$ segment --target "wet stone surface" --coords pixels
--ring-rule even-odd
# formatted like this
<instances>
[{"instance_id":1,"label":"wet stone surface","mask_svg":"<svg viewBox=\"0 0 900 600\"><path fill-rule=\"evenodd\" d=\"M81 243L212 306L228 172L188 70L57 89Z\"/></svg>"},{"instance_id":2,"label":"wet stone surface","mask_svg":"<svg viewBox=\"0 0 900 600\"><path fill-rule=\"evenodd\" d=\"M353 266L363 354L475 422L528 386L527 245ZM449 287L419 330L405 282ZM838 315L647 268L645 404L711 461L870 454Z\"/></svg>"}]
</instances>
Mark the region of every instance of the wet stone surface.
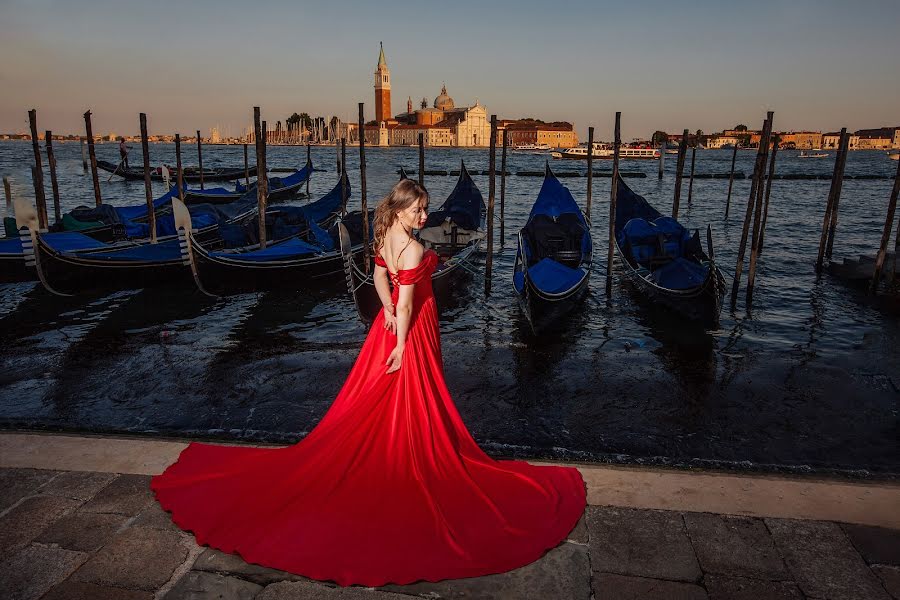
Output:
<instances>
[{"instance_id":1,"label":"wet stone surface","mask_svg":"<svg viewBox=\"0 0 900 600\"><path fill-rule=\"evenodd\" d=\"M35 494L40 487L59 474L54 471L47 471L31 469L5 469L0 471L0 512L4 511L25 497Z\"/></svg>"},{"instance_id":2,"label":"wet stone surface","mask_svg":"<svg viewBox=\"0 0 900 600\"><path fill-rule=\"evenodd\" d=\"M710 600L803 600L804 597L795 583L782 581L763 581L739 577L732 577L721 575L709 575L703 578Z\"/></svg>"},{"instance_id":3,"label":"wet stone surface","mask_svg":"<svg viewBox=\"0 0 900 600\"><path fill-rule=\"evenodd\" d=\"M154 595L149 592L104 586L67 580L51 589L41 600L154 600Z\"/></svg>"},{"instance_id":4,"label":"wet stone surface","mask_svg":"<svg viewBox=\"0 0 900 600\"><path fill-rule=\"evenodd\" d=\"M87 559L88 554L62 549L32 545L5 558L0 564L0 588L4 598L23 600L38 599L49 589L64 579Z\"/></svg>"},{"instance_id":5,"label":"wet stone surface","mask_svg":"<svg viewBox=\"0 0 900 600\"><path fill-rule=\"evenodd\" d=\"M53 497L32 497L24 500L9 511L0 520L0 555L25 545L33 539L58 518L76 509L81 502L69 499Z\"/></svg>"},{"instance_id":6,"label":"wet stone surface","mask_svg":"<svg viewBox=\"0 0 900 600\"><path fill-rule=\"evenodd\" d=\"M110 540L123 525L126 521L126 517L120 515L87 513L77 511L58 520L47 528L37 537L36 542L48 544L55 544L63 548L87 552L91 552L98 549Z\"/></svg>"},{"instance_id":7,"label":"wet stone surface","mask_svg":"<svg viewBox=\"0 0 900 600\"><path fill-rule=\"evenodd\" d=\"M80 509L87 512L104 513L113 513L128 516L134 516L150 503L153 497L149 487L150 477L139 475L120 475L96 493L91 500Z\"/></svg>"},{"instance_id":8,"label":"wet stone surface","mask_svg":"<svg viewBox=\"0 0 900 600\"><path fill-rule=\"evenodd\" d=\"M237 578L199 571L191 571L181 578L173 588L164 596L162 600L253 600L264 587L254 583Z\"/></svg>"},{"instance_id":9,"label":"wet stone surface","mask_svg":"<svg viewBox=\"0 0 900 600\"><path fill-rule=\"evenodd\" d=\"M738 517L731 517L701 513L685 513L684 520L702 569L705 573L728 574L752 578L776 581L788 579L789 575L765 525L761 519Z\"/></svg>"},{"instance_id":10,"label":"wet stone surface","mask_svg":"<svg viewBox=\"0 0 900 600\"><path fill-rule=\"evenodd\" d=\"M660 580L606 573L602 573L594 577L593 584L594 598L609 600L707 600L707 594L703 587L690 583Z\"/></svg>"}]
</instances>

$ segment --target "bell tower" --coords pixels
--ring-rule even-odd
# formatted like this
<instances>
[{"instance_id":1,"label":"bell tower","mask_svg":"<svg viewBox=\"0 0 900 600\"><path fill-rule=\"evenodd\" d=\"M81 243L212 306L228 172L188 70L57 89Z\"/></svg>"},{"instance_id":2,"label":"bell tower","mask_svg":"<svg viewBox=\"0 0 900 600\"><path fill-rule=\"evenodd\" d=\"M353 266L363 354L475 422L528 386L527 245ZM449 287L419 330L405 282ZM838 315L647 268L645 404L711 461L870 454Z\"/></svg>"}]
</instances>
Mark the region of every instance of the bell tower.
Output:
<instances>
[{"instance_id":1,"label":"bell tower","mask_svg":"<svg viewBox=\"0 0 900 600\"><path fill-rule=\"evenodd\" d=\"M388 120L392 118L391 103L391 98L390 73L386 61L382 45L380 41L380 52L377 67L375 73L375 120L379 123Z\"/></svg>"}]
</instances>

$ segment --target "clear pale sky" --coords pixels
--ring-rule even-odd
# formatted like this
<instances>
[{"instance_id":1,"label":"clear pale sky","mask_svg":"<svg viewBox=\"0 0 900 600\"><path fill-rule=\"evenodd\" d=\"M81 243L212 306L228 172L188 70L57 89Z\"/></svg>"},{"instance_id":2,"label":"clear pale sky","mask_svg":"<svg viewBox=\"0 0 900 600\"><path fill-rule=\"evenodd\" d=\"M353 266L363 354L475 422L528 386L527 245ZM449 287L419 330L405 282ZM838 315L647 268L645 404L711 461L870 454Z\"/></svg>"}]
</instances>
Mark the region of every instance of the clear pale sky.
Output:
<instances>
[{"instance_id":1,"label":"clear pale sky","mask_svg":"<svg viewBox=\"0 0 900 600\"><path fill-rule=\"evenodd\" d=\"M740 122L759 128L767 110L776 110L775 127L780 130L859 128L900 125L900 0L674 1L469 2L251 1L215 0L134 2L129 0L0 0L0 132L27 131L27 109L38 108L38 127L60 133L83 133L82 111L92 109L95 133L138 133L138 112L148 113L151 132L190 134L219 124L225 133L236 134L251 121L253 105L261 105L263 117L273 124L296 111L355 120L358 101L366 102L366 119L374 116L373 72L377 62L379 41L383 41L392 79L392 110L404 113L407 98L433 100L444 81L457 106L480 102L501 118L533 117L574 122L581 137L592 124L601 138L610 138L616 109L623 112L623 139L648 136L656 129L717 131Z\"/></svg>"}]
</instances>

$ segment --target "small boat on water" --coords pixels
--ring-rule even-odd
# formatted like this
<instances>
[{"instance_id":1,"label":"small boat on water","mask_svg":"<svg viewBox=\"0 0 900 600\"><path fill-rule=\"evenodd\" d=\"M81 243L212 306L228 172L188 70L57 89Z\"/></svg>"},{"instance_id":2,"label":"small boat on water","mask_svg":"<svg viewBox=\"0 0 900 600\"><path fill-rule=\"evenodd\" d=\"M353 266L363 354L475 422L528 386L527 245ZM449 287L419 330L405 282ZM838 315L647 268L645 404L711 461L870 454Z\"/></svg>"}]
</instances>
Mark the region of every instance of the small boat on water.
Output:
<instances>
[{"instance_id":1,"label":"small boat on water","mask_svg":"<svg viewBox=\"0 0 900 600\"><path fill-rule=\"evenodd\" d=\"M510 147L510 151L517 152L544 152L551 151L552 147L548 144L523 144L521 145Z\"/></svg>"},{"instance_id":2,"label":"small boat on water","mask_svg":"<svg viewBox=\"0 0 900 600\"><path fill-rule=\"evenodd\" d=\"M331 281L340 281L344 260L340 247L340 231L336 225L343 205L343 193L350 197L350 185L346 173L332 190L315 202L299 206L274 206L266 210L267 246L260 248L258 214L244 222L221 225L215 238L201 238L190 233L190 215L183 216L181 222L188 226L179 228L179 235L185 238L181 245L182 259L190 265L194 280L200 290L210 295L218 295L278 289L302 290ZM360 227L350 231L352 252L358 254L363 250Z\"/></svg>"},{"instance_id":3,"label":"small boat on water","mask_svg":"<svg viewBox=\"0 0 900 600\"><path fill-rule=\"evenodd\" d=\"M659 149L621 146L619 152L619 159L659 159L660 155ZM575 147L552 152L551 157L555 159L587 159L588 151L586 146ZM607 144L595 143L593 147L592 158L597 159L612 159L614 154L614 149Z\"/></svg>"},{"instance_id":4,"label":"small boat on water","mask_svg":"<svg viewBox=\"0 0 900 600\"><path fill-rule=\"evenodd\" d=\"M589 223L567 188L561 184L547 164L543 183L525 225L519 233L513 276L513 287L534 334L545 331L568 314L586 294L592 266L592 241Z\"/></svg>"},{"instance_id":5,"label":"small boat on water","mask_svg":"<svg viewBox=\"0 0 900 600\"><path fill-rule=\"evenodd\" d=\"M894 160L900 160L900 152L894 152L896 153L892 153L888 154L889 159Z\"/></svg>"},{"instance_id":6,"label":"small boat on water","mask_svg":"<svg viewBox=\"0 0 900 600\"><path fill-rule=\"evenodd\" d=\"M428 249L433 249L439 257L439 263L432 276L432 286L439 306L448 298L454 285L463 275L468 274L485 235L485 219L486 209L482 195L462 162L460 174L455 187L441 206L429 214L424 227L418 233L418 240ZM351 251L350 236L341 232L341 248L344 254L344 265L347 284L361 319L368 321L374 320L382 306L375 287L372 274L374 270L371 264L367 275L362 261ZM401 180L407 175L401 170Z\"/></svg>"},{"instance_id":7,"label":"small boat on water","mask_svg":"<svg viewBox=\"0 0 900 600\"><path fill-rule=\"evenodd\" d=\"M800 158L825 158L829 157L829 153L809 153L802 149L797 157Z\"/></svg>"},{"instance_id":8,"label":"small boat on water","mask_svg":"<svg viewBox=\"0 0 900 600\"><path fill-rule=\"evenodd\" d=\"M213 169L203 169L202 176L204 181L226 181L242 179L248 174L243 167L225 167ZM98 168L128 180L144 180L143 165L126 168L108 161L98 160L97 164ZM164 181L165 170L175 174L175 168L161 166L150 168L150 178L155 181ZM182 170L183 181L190 182L199 182L201 178L201 171L197 168L189 167ZM257 176L257 167L252 165L249 169L249 176Z\"/></svg>"},{"instance_id":9,"label":"small boat on water","mask_svg":"<svg viewBox=\"0 0 900 600\"><path fill-rule=\"evenodd\" d=\"M182 258L175 217L171 210L176 198L172 198L168 215L157 212L157 242L152 244L147 237L106 243L77 232L49 233L31 232L32 246L24 248L25 260L34 264L38 278L47 290L60 295L70 295L94 289L134 289L190 277ZM236 202L216 206L207 204L190 206L189 212L197 239L217 238L220 224L244 222L252 218L257 212L256 192L250 192Z\"/></svg>"},{"instance_id":10,"label":"small boat on water","mask_svg":"<svg viewBox=\"0 0 900 600\"><path fill-rule=\"evenodd\" d=\"M304 167L285 177L268 177L267 199L272 202L285 200L294 196L309 179L314 169L309 160ZM256 182L251 183L249 188L240 181L236 181L233 190L222 187L199 189L185 189L184 200L186 204L199 203L209 203L216 204L234 201L251 189L255 189Z\"/></svg>"},{"instance_id":11,"label":"small boat on water","mask_svg":"<svg viewBox=\"0 0 900 600\"><path fill-rule=\"evenodd\" d=\"M620 176L618 180L615 229L616 250L622 264L622 272L638 293L653 302L673 310L678 316L717 327L725 289L725 278L715 264L711 235L711 230L707 227L707 244L709 255L703 251L698 231L692 233L671 217L663 216L642 197L633 192Z\"/></svg>"}]
</instances>

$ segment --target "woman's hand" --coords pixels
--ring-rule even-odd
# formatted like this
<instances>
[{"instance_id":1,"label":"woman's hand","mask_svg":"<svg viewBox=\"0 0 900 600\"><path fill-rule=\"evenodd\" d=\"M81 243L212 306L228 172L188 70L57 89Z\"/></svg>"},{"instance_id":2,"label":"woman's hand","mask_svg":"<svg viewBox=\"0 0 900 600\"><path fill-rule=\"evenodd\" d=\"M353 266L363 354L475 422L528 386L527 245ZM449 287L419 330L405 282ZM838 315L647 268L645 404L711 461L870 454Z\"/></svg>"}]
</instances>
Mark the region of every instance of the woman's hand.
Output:
<instances>
[{"instance_id":1,"label":"woman's hand","mask_svg":"<svg viewBox=\"0 0 900 600\"><path fill-rule=\"evenodd\" d=\"M390 331L396 335L397 327L397 321L396 316L393 311L393 305L384 308L384 328Z\"/></svg>"},{"instance_id":2,"label":"woman's hand","mask_svg":"<svg viewBox=\"0 0 900 600\"><path fill-rule=\"evenodd\" d=\"M388 368L386 372L388 374L398 371L401 367L402 358L404 350L403 346L397 345L389 356L386 364Z\"/></svg>"}]
</instances>

